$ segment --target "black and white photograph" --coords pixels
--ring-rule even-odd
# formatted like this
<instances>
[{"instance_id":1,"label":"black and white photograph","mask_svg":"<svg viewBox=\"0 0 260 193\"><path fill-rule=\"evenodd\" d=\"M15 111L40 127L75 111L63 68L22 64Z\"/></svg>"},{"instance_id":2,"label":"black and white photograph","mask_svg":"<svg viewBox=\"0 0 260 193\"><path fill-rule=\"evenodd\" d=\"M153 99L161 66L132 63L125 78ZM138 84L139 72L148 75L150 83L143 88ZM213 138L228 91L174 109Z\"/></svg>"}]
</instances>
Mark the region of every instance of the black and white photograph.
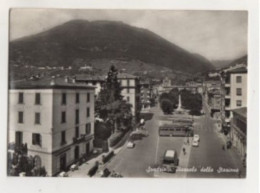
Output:
<instances>
[{"instance_id":1,"label":"black and white photograph","mask_svg":"<svg viewBox=\"0 0 260 193\"><path fill-rule=\"evenodd\" d=\"M20 177L25 176L33 177L104 178L247 178L247 114L248 50L247 46L248 36L248 11L206 10L138 10L52 9L14 8L9 11L8 102L7 147L7 175Z\"/></svg>"},{"instance_id":2,"label":"black and white photograph","mask_svg":"<svg viewBox=\"0 0 260 193\"><path fill-rule=\"evenodd\" d=\"M8 87L7 176L39 176L95 178L99 177L120 178L246 178L247 158L247 70L248 66L247 51L248 11L142 10L46 9L25 9L13 8L9 14L9 64Z\"/></svg>"}]
</instances>

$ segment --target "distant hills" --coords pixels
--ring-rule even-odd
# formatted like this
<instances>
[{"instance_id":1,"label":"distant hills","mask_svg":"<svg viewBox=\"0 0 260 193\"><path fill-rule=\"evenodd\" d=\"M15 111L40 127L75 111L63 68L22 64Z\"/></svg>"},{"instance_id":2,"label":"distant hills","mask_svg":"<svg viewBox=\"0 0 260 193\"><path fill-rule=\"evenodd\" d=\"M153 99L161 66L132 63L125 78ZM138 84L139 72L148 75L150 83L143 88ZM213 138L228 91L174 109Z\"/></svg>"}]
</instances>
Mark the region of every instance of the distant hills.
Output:
<instances>
[{"instance_id":1,"label":"distant hills","mask_svg":"<svg viewBox=\"0 0 260 193\"><path fill-rule=\"evenodd\" d=\"M247 55L246 55L244 56L243 56L237 59L233 60L219 60L211 61L211 62L216 69L216 70L225 68L231 66L236 65L234 64L239 64L243 63L247 64Z\"/></svg>"},{"instance_id":2,"label":"distant hills","mask_svg":"<svg viewBox=\"0 0 260 193\"><path fill-rule=\"evenodd\" d=\"M76 73L79 68L85 65L93 67L97 71L104 69L104 65L110 65L112 60L129 70L129 65L135 65L143 64L143 68L137 70L154 70L158 72L158 69L163 68L168 69L173 72L181 72L191 74L208 71L215 68L206 58L197 54L193 54L168 41L148 30L131 26L121 22L105 21L95 21L91 22L84 20L73 20L44 32L10 42L9 51L9 63L11 79L21 78L22 74L28 76L39 71L39 68L47 68L56 71L60 67L60 71L66 69L71 72ZM133 70L137 68L130 67ZM101 63L96 61L102 61Z\"/></svg>"}]
</instances>

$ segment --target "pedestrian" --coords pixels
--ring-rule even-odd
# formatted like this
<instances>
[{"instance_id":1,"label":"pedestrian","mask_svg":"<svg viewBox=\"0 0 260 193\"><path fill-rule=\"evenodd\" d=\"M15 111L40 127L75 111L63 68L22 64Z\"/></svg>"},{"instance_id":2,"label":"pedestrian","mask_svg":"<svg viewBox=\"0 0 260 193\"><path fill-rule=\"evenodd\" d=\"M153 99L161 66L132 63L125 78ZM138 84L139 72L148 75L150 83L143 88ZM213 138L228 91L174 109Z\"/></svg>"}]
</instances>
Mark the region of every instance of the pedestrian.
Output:
<instances>
[{"instance_id":1,"label":"pedestrian","mask_svg":"<svg viewBox=\"0 0 260 193\"><path fill-rule=\"evenodd\" d=\"M225 145L223 145L222 148L222 150L226 151L225 150Z\"/></svg>"},{"instance_id":2,"label":"pedestrian","mask_svg":"<svg viewBox=\"0 0 260 193\"><path fill-rule=\"evenodd\" d=\"M187 143L189 146L189 136L187 139Z\"/></svg>"},{"instance_id":3,"label":"pedestrian","mask_svg":"<svg viewBox=\"0 0 260 193\"><path fill-rule=\"evenodd\" d=\"M185 156L186 152L186 149L184 147L183 149L183 153Z\"/></svg>"}]
</instances>

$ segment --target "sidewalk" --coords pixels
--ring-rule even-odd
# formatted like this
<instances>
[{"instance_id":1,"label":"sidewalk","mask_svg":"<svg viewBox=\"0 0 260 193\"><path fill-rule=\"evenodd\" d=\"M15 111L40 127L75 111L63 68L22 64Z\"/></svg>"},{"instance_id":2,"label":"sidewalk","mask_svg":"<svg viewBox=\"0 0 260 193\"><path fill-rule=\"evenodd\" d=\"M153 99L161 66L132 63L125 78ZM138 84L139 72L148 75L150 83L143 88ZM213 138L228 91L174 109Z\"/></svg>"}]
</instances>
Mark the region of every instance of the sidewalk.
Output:
<instances>
[{"instance_id":1,"label":"sidewalk","mask_svg":"<svg viewBox=\"0 0 260 193\"><path fill-rule=\"evenodd\" d=\"M233 162L238 169L239 167L239 169L241 173L241 177L244 178L246 177L246 168L243 166L242 161L242 160L235 147L233 146L232 145L231 149L226 149L225 151L230 154L231 159L232 157ZM223 144L226 144L227 140L227 138L224 134L220 132L221 128L219 127L217 123L214 124L214 129L219 137L223 142Z\"/></svg>"},{"instance_id":2,"label":"sidewalk","mask_svg":"<svg viewBox=\"0 0 260 193\"><path fill-rule=\"evenodd\" d=\"M84 163L77 168L79 169L72 171L68 171L68 177L85 177L90 178L90 176L88 176L88 172L95 164L97 162L99 163L99 167L98 170L94 176L91 177L99 177L101 176L100 172L104 170L106 166L121 150L125 148L125 146L124 146L131 132L130 130L129 132L125 134L125 135L113 148L109 148L109 152L102 153L96 157L89 160ZM102 156L107 154L112 151L114 151L114 155L115 154L107 163L103 164L102 161Z\"/></svg>"},{"instance_id":3,"label":"sidewalk","mask_svg":"<svg viewBox=\"0 0 260 193\"><path fill-rule=\"evenodd\" d=\"M186 143L186 139L184 139L184 142L181 149L179 156L179 164L178 168L188 168L189 161L192 147L192 137L189 137L189 144ZM177 169L176 175L175 173L174 177L179 178L186 178L187 176L187 172L179 171ZM183 150L184 147L186 152L185 155L182 150Z\"/></svg>"}]
</instances>

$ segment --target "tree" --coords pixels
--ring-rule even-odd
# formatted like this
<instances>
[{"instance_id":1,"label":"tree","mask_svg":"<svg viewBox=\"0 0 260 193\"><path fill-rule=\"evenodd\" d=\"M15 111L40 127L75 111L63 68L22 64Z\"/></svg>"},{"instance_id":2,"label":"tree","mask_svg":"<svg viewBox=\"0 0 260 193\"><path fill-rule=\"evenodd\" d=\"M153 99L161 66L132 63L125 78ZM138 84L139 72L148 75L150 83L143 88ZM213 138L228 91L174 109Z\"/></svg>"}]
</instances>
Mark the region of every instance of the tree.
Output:
<instances>
[{"instance_id":1,"label":"tree","mask_svg":"<svg viewBox=\"0 0 260 193\"><path fill-rule=\"evenodd\" d=\"M111 131L109 127L107 127L107 125L105 123L97 121L96 123L95 121L95 138L102 139L102 140L106 140L110 137L111 133Z\"/></svg>"},{"instance_id":2,"label":"tree","mask_svg":"<svg viewBox=\"0 0 260 193\"><path fill-rule=\"evenodd\" d=\"M8 156L8 175L13 176L17 176L22 172L24 172L26 176L46 176L47 173L44 166L42 167L37 166L37 165L35 162L35 157L27 155L27 146L26 144L22 144L21 146L14 145L14 150L13 156L9 155Z\"/></svg>"},{"instance_id":3,"label":"tree","mask_svg":"<svg viewBox=\"0 0 260 193\"><path fill-rule=\"evenodd\" d=\"M97 104L98 106L98 113L101 118L105 120L107 126L111 129L112 133L119 127L123 124L125 126L129 124L129 121L130 123L132 119L131 108L132 106L124 101L122 96L121 93L121 89L120 84L117 78L118 73L115 67L112 65L108 73L107 78L105 82L102 87Z\"/></svg>"},{"instance_id":4,"label":"tree","mask_svg":"<svg viewBox=\"0 0 260 193\"><path fill-rule=\"evenodd\" d=\"M161 102L161 108L165 114L171 114L173 111L173 103L168 99L162 99Z\"/></svg>"},{"instance_id":5,"label":"tree","mask_svg":"<svg viewBox=\"0 0 260 193\"><path fill-rule=\"evenodd\" d=\"M199 94L198 93L194 94L190 91L185 89L181 91L182 104L185 109L189 109L191 115L200 115L200 112L202 108L202 96Z\"/></svg>"}]
</instances>

